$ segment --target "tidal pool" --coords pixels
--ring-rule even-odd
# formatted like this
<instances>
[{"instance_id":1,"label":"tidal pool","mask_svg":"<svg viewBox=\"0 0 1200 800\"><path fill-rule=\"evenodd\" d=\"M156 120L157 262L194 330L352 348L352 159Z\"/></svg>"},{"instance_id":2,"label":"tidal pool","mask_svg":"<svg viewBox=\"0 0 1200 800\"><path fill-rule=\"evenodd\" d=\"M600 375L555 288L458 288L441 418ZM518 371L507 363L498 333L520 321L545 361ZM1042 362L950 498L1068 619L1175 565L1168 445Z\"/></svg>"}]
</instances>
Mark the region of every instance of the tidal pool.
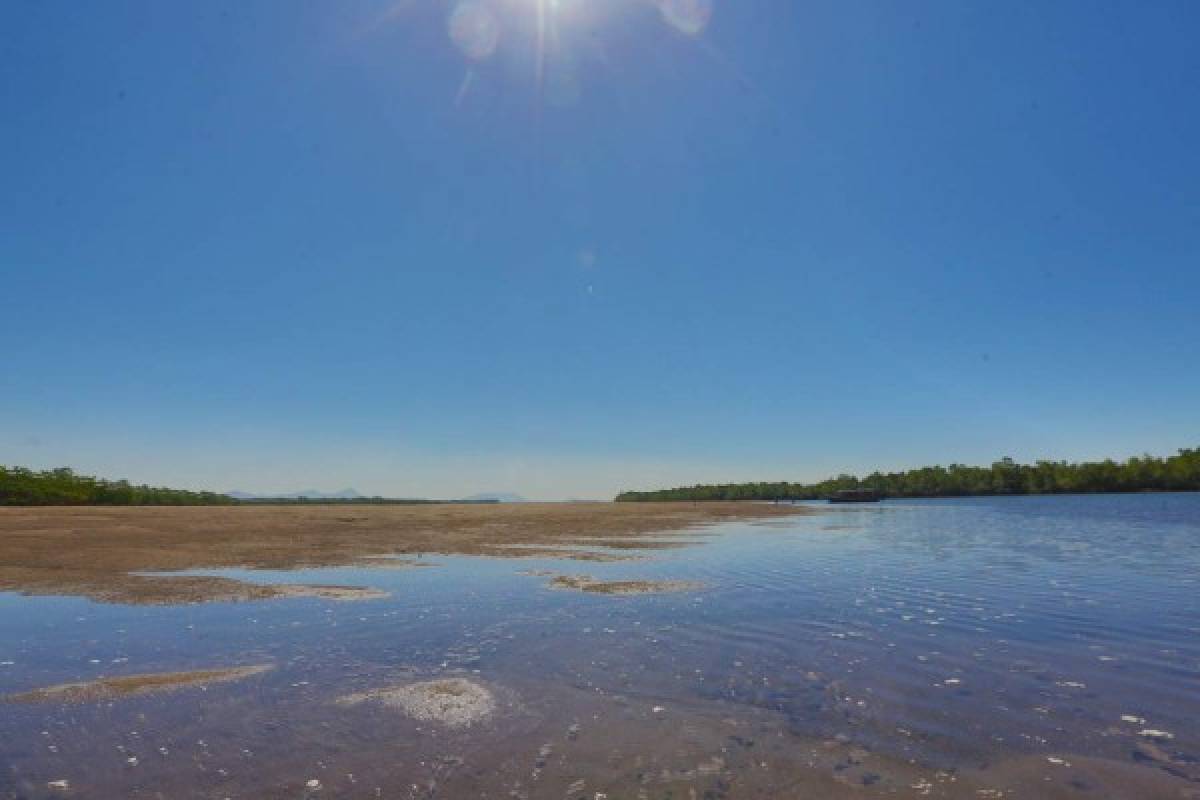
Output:
<instances>
[{"instance_id":1,"label":"tidal pool","mask_svg":"<svg viewBox=\"0 0 1200 800\"><path fill-rule=\"evenodd\" d=\"M356 567L289 571L225 570L212 574L255 582L371 587L353 602L307 596L253 602L166 606L106 605L80 599L0 594L0 694L23 699L0 703L0 797L169 798L622 798L941 797L1200 798L1200 494L910 501L714 527L669 548L623 540L611 552L635 559L587 562L546 557L508 558L423 555L427 568ZM101 693L90 701L29 700L34 690L126 676L250 668L238 679L128 695ZM613 593L554 589L555 578L584 573L597 585L671 586L668 592Z\"/></svg>"}]
</instances>

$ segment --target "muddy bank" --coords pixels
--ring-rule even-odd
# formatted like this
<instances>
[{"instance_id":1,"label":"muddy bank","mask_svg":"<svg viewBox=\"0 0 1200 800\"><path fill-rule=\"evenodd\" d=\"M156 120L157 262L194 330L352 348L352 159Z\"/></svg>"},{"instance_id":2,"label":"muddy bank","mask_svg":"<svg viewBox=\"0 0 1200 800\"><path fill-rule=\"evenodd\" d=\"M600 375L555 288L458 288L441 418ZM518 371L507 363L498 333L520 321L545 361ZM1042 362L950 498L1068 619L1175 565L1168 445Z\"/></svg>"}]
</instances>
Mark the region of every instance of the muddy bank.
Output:
<instances>
[{"instance_id":1,"label":"muddy bank","mask_svg":"<svg viewBox=\"0 0 1200 800\"><path fill-rule=\"evenodd\" d=\"M312 597L343 602L350 602L364 600L385 599L391 596L389 592L368 587L300 584L295 585L285 584L273 584L268 587L272 590L274 597Z\"/></svg>"},{"instance_id":2,"label":"muddy bank","mask_svg":"<svg viewBox=\"0 0 1200 800\"><path fill-rule=\"evenodd\" d=\"M91 681L63 684L37 689L4 697L5 702L24 703L81 703L110 700L186 689L239 680L263 673L271 669L272 665L254 665L241 667L164 673L154 673L102 678Z\"/></svg>"},{"instance_id":3,"label":"muddy bank","mask_svg":"<svg viewBox=\"0 0 1200 800\"><path fill-rule=\"evenodd\" d=\"M352 517L340 506L136 507L0 508L0 591L84 596L102 602L152 604L269 599L296 595L294 588L251 584L215 577L180 577L133 574L238 567L283 570L368 563L381 554L413 556L425 553L464 554L509 557L549 556L598 561L623 560L636 537L737 520L756 520L814 512L803 507L747 503L652 503L643 504L555 504L384 506L356 508ZM586 540L588 549L562 549Z\"/></svg>"},{"instance_id":4,"label":"muddy bank","mask_svg":"<svg viewBox=\"0 0 1200 800\"><path fill-rule=\"evenodd\" d=\"M698 582L681 580L600 580L586 575L570 576L560 575L553 578L548 584L551 588L575 590L591 593L626 596L665 593L691 592L705 588L704 584Z\"/></svg>"},{"instance_id":5,"label":"muddy bank","mask_svg":"<svg viewBox=\"0 0 1200 800\"><path fill-rule=\"evenodd\" d=\"M520 544L518 545L502 545L491 547L483 547L478 554L483 555L516 558L561 559L606 563L641 560L645 557L618 552L556 548ZM595 547L607 547L607 545L591 545Z\"/></svg>"}]
</instances>

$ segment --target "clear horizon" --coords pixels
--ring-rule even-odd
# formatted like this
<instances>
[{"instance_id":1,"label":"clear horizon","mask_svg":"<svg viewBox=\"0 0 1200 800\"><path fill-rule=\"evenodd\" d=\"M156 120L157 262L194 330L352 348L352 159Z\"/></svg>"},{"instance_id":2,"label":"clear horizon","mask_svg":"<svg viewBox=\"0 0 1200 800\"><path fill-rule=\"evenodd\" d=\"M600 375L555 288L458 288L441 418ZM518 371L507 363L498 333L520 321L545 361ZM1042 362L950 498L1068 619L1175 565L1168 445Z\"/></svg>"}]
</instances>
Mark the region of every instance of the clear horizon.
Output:
<instances>
[{"instance_id":1,"label":"clear horizon","mask_svg":"<svg viewBox=\"0 0 1200 800\"><path fill-rule=\"evenodd\" d=\"M618 490L757 480L817 481L834 475L930 465L1165 455L1200 443L1200 264L1200 49L1200 5L1065 2L1017 8L975 3L733 3L726 0L560 0L544 4L547 33L538 51L537 1L287 3L9 5L1 9L0 94L7 122L0 130L0 330L11 347L0 381L0 462L183 488L261 492L354 489L369 495L448 498L509 490L535 500L610 499Z\"/></svg>"}]
</instances>

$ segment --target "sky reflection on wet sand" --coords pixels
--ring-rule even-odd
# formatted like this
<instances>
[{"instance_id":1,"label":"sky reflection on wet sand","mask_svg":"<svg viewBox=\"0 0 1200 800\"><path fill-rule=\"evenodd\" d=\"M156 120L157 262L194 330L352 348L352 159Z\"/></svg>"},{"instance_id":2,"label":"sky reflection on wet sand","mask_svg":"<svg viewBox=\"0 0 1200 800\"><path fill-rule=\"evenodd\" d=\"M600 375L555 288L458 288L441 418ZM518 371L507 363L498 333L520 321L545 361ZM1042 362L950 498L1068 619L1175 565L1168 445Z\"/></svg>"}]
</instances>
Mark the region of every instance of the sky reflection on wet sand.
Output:
<instances>
[{"instance_id":1,"label":"sky reflection on wet sand","mask_svg":"<svg viewBox=\"0 0 1200 800\"><path fill-rule=\"evenodd\" d=\"M349 604L306 597L253 603L160 607L101 605L78 599L0 596L0 694L109 676L269 664L276 668L232 683L83 704L6 704L0 707L0 797L596 797L749 797L871 795L974 797L1199 797L1200 639L1200 495L1164 496L1027 498L918 502L717 528L692 547L646 550L644 560L588 563L586 571L600 581L686 581L703 588L681 593L616 596L550 589L551 576L578 574L578 563L546 558L511 560L431 555L434 568L222 572L249 581L365 585L391 595ZM447 678L483 687L494 706L468 726L446 726L381 703L338 704L338 698Z\"/></svg>"}]
</instances>

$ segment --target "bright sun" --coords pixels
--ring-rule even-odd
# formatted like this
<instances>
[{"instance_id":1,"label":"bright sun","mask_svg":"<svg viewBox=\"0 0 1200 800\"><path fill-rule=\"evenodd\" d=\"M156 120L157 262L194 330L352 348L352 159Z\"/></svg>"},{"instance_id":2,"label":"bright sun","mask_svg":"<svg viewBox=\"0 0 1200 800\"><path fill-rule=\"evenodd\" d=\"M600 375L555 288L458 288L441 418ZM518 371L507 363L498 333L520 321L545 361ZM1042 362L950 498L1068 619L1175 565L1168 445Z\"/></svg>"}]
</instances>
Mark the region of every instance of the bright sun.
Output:
<instances>
[{"instance_id":1,"label":"bright sun","mask_svg":"<svg viewBox=\"0 0 1200 800\"><path fill-rule=\"evenodd\" d=\"M539 49L544 46L549 27L558 25L562 17L583 6L584 0L461 0L451 9L447 24L449 36L458 49L471 61L480 62L492 57L500 46L507 28L505 21L513 14L533 14ZM588 5L589 9L606 6L627 6L640 3L658 9L662 19L672 28L688 36L697 36L705 30L712 18L714 0L593 0Z\"/></svg>"}]
</instances>

